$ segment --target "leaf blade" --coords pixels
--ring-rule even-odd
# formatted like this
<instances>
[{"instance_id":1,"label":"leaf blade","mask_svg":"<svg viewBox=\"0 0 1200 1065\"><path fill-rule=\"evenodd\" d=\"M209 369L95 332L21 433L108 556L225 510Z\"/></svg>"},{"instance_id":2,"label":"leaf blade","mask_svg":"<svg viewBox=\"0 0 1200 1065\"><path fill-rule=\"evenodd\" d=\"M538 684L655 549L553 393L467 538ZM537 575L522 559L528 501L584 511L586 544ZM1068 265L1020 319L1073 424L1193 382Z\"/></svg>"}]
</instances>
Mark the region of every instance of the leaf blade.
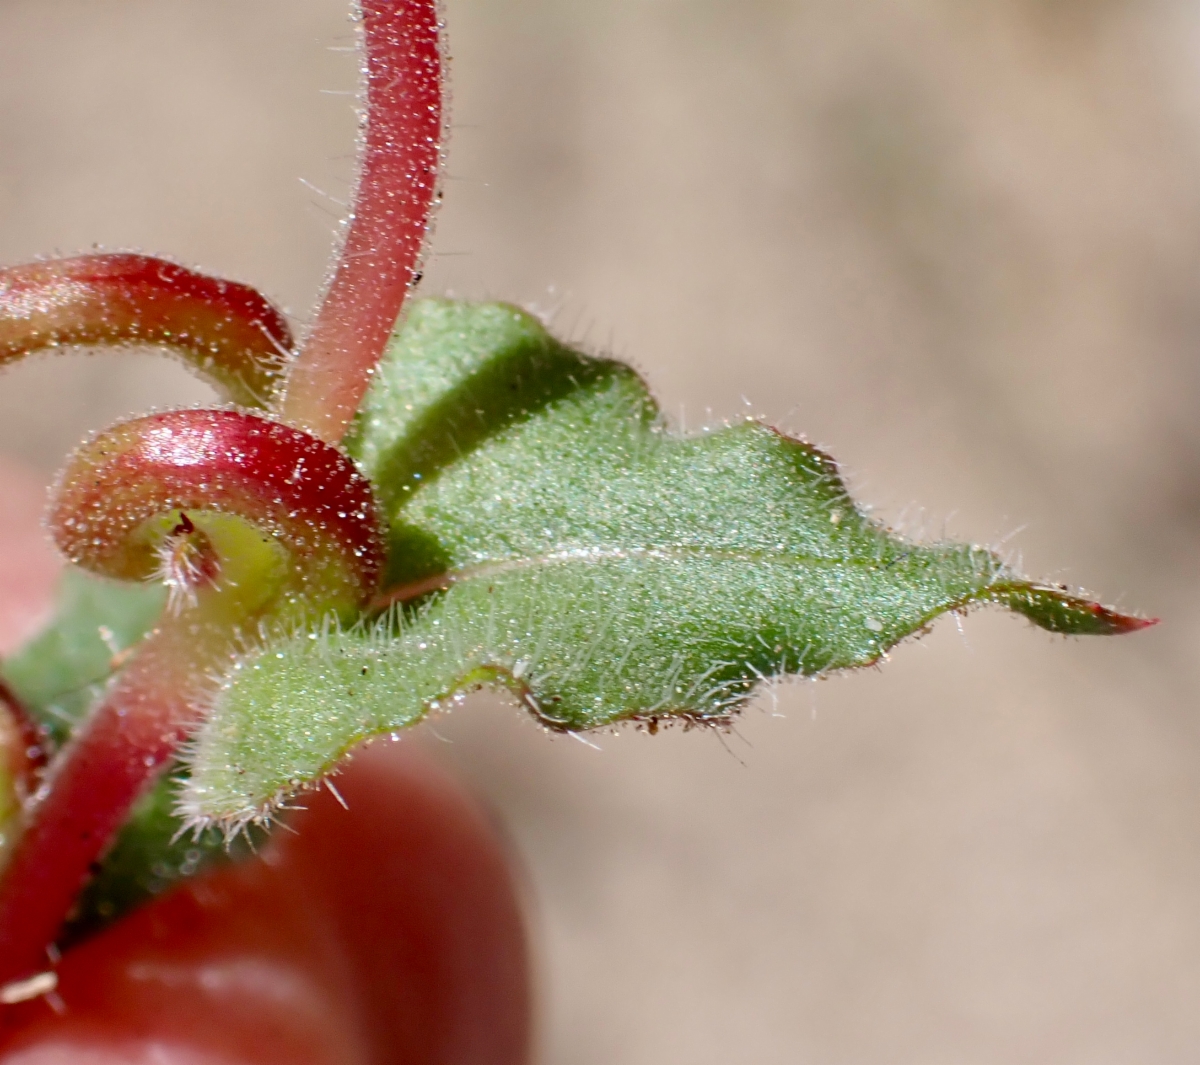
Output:
<instances>
[{"instance_id":1,"label":"leaf blade","mask_svg":"<svg viewBox=\"0 0 1200 1065\"><path fill-rule=\"evenodd\" d=\"M192 820L252 821L287 793L314 782L359 740L408 726L446 700L486 683L510 689L547 727L579 731L628 721L724 722L766 678L866 666L942 612L998 602L1055 631L1111 632L1141 624L1060 590L1026 582L981 546L910 543L874 521L851 500L832 460L812 446L749 420L694 437L668 432L638 375L620 364L588 357L556 342L529 316L511 307L427 301L413 308L356 431L352 447L390 502L392 571L400 598L438 588L418 605L349 632L306 633L270 646L235 669L195 742L183 805Z\"/></svg>"}]
</instances>

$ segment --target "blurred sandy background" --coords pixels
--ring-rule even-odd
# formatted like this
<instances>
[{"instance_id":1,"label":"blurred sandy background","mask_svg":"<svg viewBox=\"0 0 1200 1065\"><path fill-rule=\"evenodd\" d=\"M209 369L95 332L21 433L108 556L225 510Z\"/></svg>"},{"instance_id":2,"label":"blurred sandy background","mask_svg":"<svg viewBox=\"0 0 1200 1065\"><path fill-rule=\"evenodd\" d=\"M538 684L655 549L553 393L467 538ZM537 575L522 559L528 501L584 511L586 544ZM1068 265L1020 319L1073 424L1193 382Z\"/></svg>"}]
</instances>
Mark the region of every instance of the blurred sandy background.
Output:
<instances>
[{"instance_id":1,"label":"blurred sandy background","mask_svg":"<svg viewBox=\"0 0 1200 1065\"><path fill-rule=\"evenodd\" d=\"M481 700L424 735L495 808L524 864L541 970L541 1060L558 1065L721 1063L1189 1062L1200 1058L1200 408L1200 2L1190 0L449 0L455 123L446 193L425 292L504 297L554 311L560 332L631 359L647 373L668 412L692 426L753 410L830 448L865 499L912 532L1006 543L1034 574L1073 582L1168 619L1158 631L1122 641L1066 642L989 612L899 649L885 670L788 687L750 711L725 743L706 733L601 737L601 752L544 734L514 711ZM322 275L337 208L298 180L344 198L352 161L354 62L343 0L0 0L0 263L99 246L152 251L256 284L304 320ZM51 471L83 432L131 411L204 398L204 389L161 359L53 359L9 371L0 388L0 443L7 454Z\"/></svg>"}]
</instances>

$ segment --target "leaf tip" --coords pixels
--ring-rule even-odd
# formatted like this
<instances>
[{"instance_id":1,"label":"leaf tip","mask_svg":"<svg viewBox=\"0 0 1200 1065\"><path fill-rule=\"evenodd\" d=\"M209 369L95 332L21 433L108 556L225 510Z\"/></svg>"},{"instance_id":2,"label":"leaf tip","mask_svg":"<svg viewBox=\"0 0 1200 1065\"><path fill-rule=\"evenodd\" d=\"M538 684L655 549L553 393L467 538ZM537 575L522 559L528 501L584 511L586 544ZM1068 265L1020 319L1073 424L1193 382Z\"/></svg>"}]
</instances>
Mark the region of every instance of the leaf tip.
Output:
<instances>
[{"instance_id":1,"label":"leaf tip","mask_svg":"<svg viewBox=\"0 0 1200 1065\"><path fill-rule=\"evenodd\" d=\"M1160 618L1147 618L1121 612L1058 587L1026 583L1022 583L1006 589L995 598L1048 631L1070 635L1122 635L1147 629L1160 623Z\"/></svg>"}]
</instances>

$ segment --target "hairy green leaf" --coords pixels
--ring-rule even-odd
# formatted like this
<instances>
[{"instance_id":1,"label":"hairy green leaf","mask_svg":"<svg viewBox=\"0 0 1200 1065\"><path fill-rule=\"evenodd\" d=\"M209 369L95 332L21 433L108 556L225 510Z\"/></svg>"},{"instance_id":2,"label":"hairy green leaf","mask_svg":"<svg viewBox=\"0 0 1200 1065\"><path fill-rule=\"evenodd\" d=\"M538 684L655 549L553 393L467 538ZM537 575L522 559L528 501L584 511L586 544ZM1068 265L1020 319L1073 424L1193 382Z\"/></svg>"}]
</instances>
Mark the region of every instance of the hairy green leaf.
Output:
<instances>
[{"instance_id":1,"label":"hairy green leaf","mask_svg":"<svg viewBox=\"0 0 1200 1065\"><path fill-rule=\"evenodd\" d=\"M864 666L945 611L998 602L1057 632L1117 632L1142 624L1054 588L1032 585L981 546L910 543L874 521L850 498L832 460L813 447L750 420L690 437L668 431L640 378L621 363L586 356L552 339L535 318L511 306L427 301L415 305L395 338L351 439L351 450L375 482L390 520L392 602L408 604L354 630L301 633L246 658L228 679L193 747L184 807L189 818L238 824L259 817L283 796L320 778L358 740L404 727L447 700L486 683L507 687L549 728L580 731L626 720L722 723L763 679Z\"/></svg>"}]
</instances>

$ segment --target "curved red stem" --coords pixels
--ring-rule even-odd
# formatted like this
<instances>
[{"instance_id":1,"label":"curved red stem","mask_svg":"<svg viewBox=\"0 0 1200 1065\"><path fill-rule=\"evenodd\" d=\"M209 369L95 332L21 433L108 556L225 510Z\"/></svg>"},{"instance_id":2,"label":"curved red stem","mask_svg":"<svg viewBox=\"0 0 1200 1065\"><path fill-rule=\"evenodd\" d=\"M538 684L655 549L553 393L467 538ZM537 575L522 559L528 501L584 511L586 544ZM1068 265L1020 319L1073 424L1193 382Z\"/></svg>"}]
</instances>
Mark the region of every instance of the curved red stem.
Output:
<instances>
[{"instance_id":1,"label":"curved red stem","mask_svg":"<svg viewBox=\"0 0 1200 1065\"><path fill-rule=\"evenodd\" d=\"M64 470L47 521L58 547L70 561L117 579L136 580L152 577L155 567L154 542L138 532L153 517L175 510L220 512L242 516L283 543L291 556L294 582L316 593L309 584L313 570L338 567L357 598L376 590L385 549L370 484L343 453L300 430L249 412L199 409L148 415L119 424L79 447Z\"/></svg>"},{"instance_id":2,"label":"curved red stem","mask_svg":"<svg viewBox=\"0 0 1200 1065\"><path fill-rule=\"evenodd\" d=\"M344 246L313 328L291 370L279 412L284 419L331 443L339 441L356 413L415 276L435 195L442 130L442 64L438 38L439 22L435 0L363 0L362 9L365 47L367 111L357 192Z\"/></svg>"},{"instance_id":3,"label":"curved red stem","mask_svg":"<svg viewBox=\"0 0 1200 1065\"><path fill-rule=\"evenodd\" d=\"M244 565L236 577L223 571L184 614L164 618L112 684L98 708L52 764L39 794L26 810L26 824L0 885L0 986L46 967L46 944L51 943L91 868L145 789L150 786L201 717L214 678L226 674L240 646L254 643L261 623L323 612L354 610L375 591L385 554L370 485L340 451L297 429L249 413L229 410L192 410L149 416L120 425L84 445L71 460L51 513L51 531L70 559L110 576L144 578L153 566L156 528L166 537L231 514L254 526L253 539L271 538L283 547L289 559L278 582L271 561L261 595L254 595L258 574ZM217 560L237 568L238 557Z\"/></svg>"},{"instance_id":4,"label":"curved red stem","mask_svg":"<svg viewBox=\"0 0 1200 1065\"><path fill-rule=\"evenodd\" d=\"M148 343L165 346L176 352L234 402L247 406L266 406L280 380L293 344L290 330L282 314L252 287L203 275L165 260L134 254L94 254L39 262L0 270L0 364L45 349L71 345Z\"/></svg>"},{"instance_id":5,"label":"curved red stem","mask_svg":"<svg viewBox=\"0 0 1200 1065\"><path fill-rule=\"evenodd\" d=\"M50 526L68 558L116 577L144 578L152 561L156 523L171 509L234 513L256 523L286 546L294 561L282 592L294 615L307 606L316 611L367 600L375 589L384 554L369 488L335 448L356 412L415 276L435 196L442 127L442 61L436 0L363 0L367 109L358 188L347 236L311 334L300 354L287 367L286 392L273 406L288 426L229 411L178 411L125 424L84 446L63 476ZM42 968L51 942L94 861L199 718L214 675L225 670L239 640L253 639L231 593L222 613L205 614L200 606L162 622L114 682L101 704L52 766L0 886L0 985ZM0 273L0 361L59 344L150 342L173 346L243 405L268 401L292 344L283 318L252 290L141 256L111 254L37 264ZM223 594L218 576L209 606ZM183 514L170 535L192 522Z\"/></svg>"}]
</instances>

